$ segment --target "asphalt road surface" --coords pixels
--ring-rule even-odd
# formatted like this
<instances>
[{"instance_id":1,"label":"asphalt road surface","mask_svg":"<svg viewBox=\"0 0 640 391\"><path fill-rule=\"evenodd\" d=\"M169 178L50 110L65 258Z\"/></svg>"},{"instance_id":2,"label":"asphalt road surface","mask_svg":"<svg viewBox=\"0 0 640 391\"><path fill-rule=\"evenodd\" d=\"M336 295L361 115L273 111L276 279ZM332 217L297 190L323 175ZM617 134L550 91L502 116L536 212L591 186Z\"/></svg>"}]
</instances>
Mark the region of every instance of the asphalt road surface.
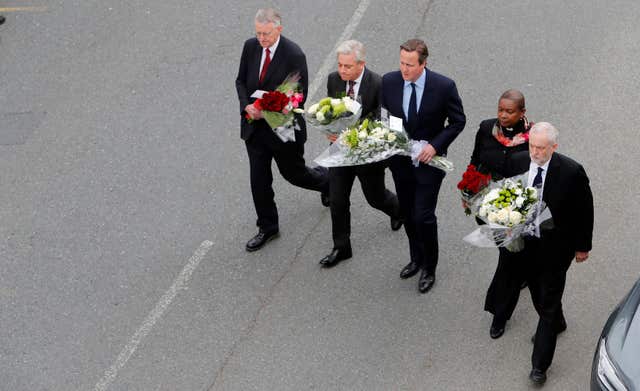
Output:
<instances>
[{"instance_id":1,"label":"asphalt road surface","mask_svg":"<svg viewBox=\"0 0 640 391\"><path fill-rule=\"evenodd\" d=\"M380 73L398 69L398 44L416 35L429 42L429 67L456 80L467 114L467 128L451 146L449 158L458 166L444 181L439 204L441 257L435 289L420 296L416 279L401 281L397 274L409 259L405 233L390 231L388 218L367 205L357 184L352 196L353 258L328 271L316 264L331 248L330 215L317 194L290 186L277 173L274 185L280 212L281 237L256 253L246 253L243 245L257 231L249 188L247 155L239 134L239 115L234 83L243 41L253 34L253 15L264 3L191 0L176 2L137 0L122 2L65 0L24 2L7 0L0 3L7 21L0 29L0 389L12 390L526 390L536 316L526 290L502 339L489 339L490 316L482 310L485 292L497 261L497 250L473 248L460 239L476 226L462 211L455 185L467 164L479 121L494 116L498 95L509 87L524 91L530 120L553 122L561 132L559 150L583 163L591 179L596 209L594 248L588 262L570 267L564 301L569 330L561 336L545 390L583 390L588 387L592 354L605 318L640 274L638 167L637 108L640 56L640 3L634 0L500 1L275 1L283 16L284 32L306 51L311 80L316 80L313 99L324 95L326 70L334 69L332 50L341 38L359 38L368 48L368 67ZM324 137L310 129L305 152L309 162L327 146Z\"/></svg>"}]
</instances>

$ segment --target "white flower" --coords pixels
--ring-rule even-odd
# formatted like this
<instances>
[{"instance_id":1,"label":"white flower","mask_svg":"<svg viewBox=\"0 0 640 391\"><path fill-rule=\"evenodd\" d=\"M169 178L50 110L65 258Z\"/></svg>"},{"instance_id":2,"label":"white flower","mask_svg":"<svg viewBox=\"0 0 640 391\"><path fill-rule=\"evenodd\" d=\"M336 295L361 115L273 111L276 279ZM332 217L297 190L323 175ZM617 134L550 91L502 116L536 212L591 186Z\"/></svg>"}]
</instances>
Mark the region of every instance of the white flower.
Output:
<instances>
[{"instance_id":1,"label":"white flower","mask_svg":"<svg viewBox=\"0 0 640 391\"><path fill-rule=\"evenodd\" d=\"M486 217L488 213L489 206L485 204L482 204L480 208L478 214L481 217Z\"/></svg>"},{"instance_id":2,"label":"white flower","mask_svg":"<svg viewBox=\"0 0 640 391\"><path fill-rule=\"evenodd\" d=\"M490 211L487 217L489 222L492 223L497 223L498 219L498 215L497 213L492 211L491 213Z\"/></svg>"},{"instance_id":3,"label":"white flower","mask_svg":"<svg viewBox=\"0 0 640 391\"><path fill-rule=\"evenodd\" d=\"M332 106L336 106L340 104L342 101L341 99L333 98L335 99L331 99L331 104Z\"/></svg>"},{"instance_id":4,"label":"white flower","mask_svg":"<svg viewBox=\"0 0 640 391\"><path fill-rule=\"evenodd\" d=\"M367 134L366 130L361 130L358 134L358 138L360 139L364 139L366 138L368 134Z\"/></svg>"},{"instance_id":5,"label":"white flower","mask_svg":"<svg viewBox=\"0 0 640 391\"><path fill-rule=\"evenodd\" d=\"M519 208L523 205L526 199L522 196L518 196L515 201L516 206Z\"/></svg>"},{"instance_id":6,"label":"white flower","mask_svg":"<svg viewBox=\"0 0 640 391\"><path fill-rule=\"evenodd\" d=\"M319 104L317 103L308 108L307 112L312 115L315 115L317 112L319 108Z\"/></svg>"},{"instance_id":7,"label":"white flower","mask_svg":"<svg viewBox=\"0 0 640 391\"><path fill-rule=\"evenodd\" d=\"M395 133L393 132L391 132L387 134L387 139L389 142L393 142L395 141L397 137Z\"/></svg>"},{"instance_id":8,"label":"white flower","mask_svg":"<svg viewBox=\"0 0 640 391\"><path fill-rule=\"evenodd\" d=\"M509 221L510 213L508 209L506 208L502 208L504 209L500 209L497 213L497 218L500 224L507 224Z\"/></svg>"},{"instance_id":9,"label":"white flower","mask_svg":"<svg viewBox=\"0 0 640 391\"><path fill-rule=\"evenodd\" d=\"M496 189L492 189L485 197L484 196L483 203L488 203L493 201L499 198L500 194L500 189L498 188L494 188Z\"/></svg>"},{"instance_id":10,"label":"white flower","mask_svg":"<svg viewBox=\"0 0 640 391\"><path fill-rule=\"evenodd\" d=\"M522 194L522 189L520 187L516 187L518 188L514 189L514 193L519 196L520 195Z\"/></svg>"},{"instance_id":11,"label":"white flower","mask_svg":"<svg viewBox=\"0 0 640 391\"><path fill-rule=\"evenodd\" d=\"M509 223L512 225L516 225L520 223L523 217L521 213L517 211L511 211L509 214Z\"/></svg>"},{"instance_id":12,"label":"white flower","mask_svg":"<svg viewBox=\"0 0 640 391\"><path fill-rule=\"evenodd\" d=\"M317 120L321 122L325 120L325 117L323 112L320 111L315 114Z\"/></svg>"}]
</instances>

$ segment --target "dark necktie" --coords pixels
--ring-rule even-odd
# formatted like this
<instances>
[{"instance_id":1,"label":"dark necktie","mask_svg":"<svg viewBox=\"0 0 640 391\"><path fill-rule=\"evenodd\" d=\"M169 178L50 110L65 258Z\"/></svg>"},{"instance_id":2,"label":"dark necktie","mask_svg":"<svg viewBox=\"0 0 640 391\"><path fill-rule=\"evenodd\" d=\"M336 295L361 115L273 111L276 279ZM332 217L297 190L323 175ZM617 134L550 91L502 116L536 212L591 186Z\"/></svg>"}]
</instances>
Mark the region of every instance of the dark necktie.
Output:
<instances>
[{"instance_id":1,"label":"dark necktie","mask_svg":"<svg viewBox=\"0 0 640 391\"><path fill-rule=\"evenodd\" d=\"M349 88L348 89L347 95L351 98L353 99L355 94L354 89L354 85L357 83L354 81L350 81L352 80L348 81Z\"/></svg>"},{"instance_id":2,"label":"dark necktie","mask_svg":"<svg viewBox=\"0 0 640 391\"><path fill-rule=\"evenodd\" d=\"M268 47L266 50L266 55L261 72L260 71L259 83L262 84L264 80L267 70L268 67L271 61L270 54L270 50Z\"/></svg>"},{"instance_id":3,"label":"dark necktie","mask_svg":"<svg viewBox=\"0 0 640 391\"><path fill-rule=\"evenodd\" d=\"M408 110L408 116L407 121L411 131L415 130L415 124L417 120L417 96L415 87L416 87L415 83L411 83L412 92L411 93Z\"/></svg>"},{"instance_id":4,"label":"dark necktie","mask_svg":"<svg viewBox=\"0 0 640 391\"><path fill-rule=\"evenodd\" d=\"M537 175L535 177L532 186L538 188L539 190L542 186L542 174L544 170L542 167L538 167Z\"/></svg>"}]
</instances>

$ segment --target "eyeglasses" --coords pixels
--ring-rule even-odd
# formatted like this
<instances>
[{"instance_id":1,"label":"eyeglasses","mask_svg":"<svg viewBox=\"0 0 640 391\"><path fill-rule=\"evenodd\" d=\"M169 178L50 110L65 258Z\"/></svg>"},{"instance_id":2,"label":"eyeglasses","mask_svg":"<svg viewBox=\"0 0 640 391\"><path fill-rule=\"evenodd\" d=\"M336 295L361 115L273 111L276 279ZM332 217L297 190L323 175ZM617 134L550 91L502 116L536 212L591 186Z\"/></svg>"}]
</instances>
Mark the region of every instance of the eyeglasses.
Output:
<instances>
[{"instance_id":1,"label":"eyeglasses","mask_svg":"<svg viewBox=\"0 0 640 391\"><path fill-rule=\"evenodd\" d=\"M256 37L260 38L261 37L268 37L272 35L274 30L272 30L268 32L257 32L255 33Z\"/></svg>"}]
</instances>

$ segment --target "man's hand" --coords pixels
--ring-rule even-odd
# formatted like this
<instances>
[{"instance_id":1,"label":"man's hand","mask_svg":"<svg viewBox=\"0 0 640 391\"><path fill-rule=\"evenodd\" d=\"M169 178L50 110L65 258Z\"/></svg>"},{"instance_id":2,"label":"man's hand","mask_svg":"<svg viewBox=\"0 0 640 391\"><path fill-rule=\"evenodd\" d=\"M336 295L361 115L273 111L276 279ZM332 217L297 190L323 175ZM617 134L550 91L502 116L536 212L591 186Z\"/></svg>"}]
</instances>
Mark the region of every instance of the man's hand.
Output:
<instances>
[{"instance_id":1,"label":"man's hand","mask_svg":"<svg viewBox=\"0 0 640 391\"><path fill-rule=\"evenodd\" d=\"M589 252L586 252L576 251L575 256L576 262L578 262L579 263L587 260L589 256Z\"/></svg>"},{"instance_id":2,"label":"man's hand","mask_svg":"<svg viewBox=\"0 0 640 391\"><path fill-rule=\"evenodd\" d=\"M436 155L436 151L432 145L428 143L422 150L418 156L418 160L423 163L427 163Z\"/></svg>"},{"instance_id":3,"label":"man's hand","mask_svg":"<svg viewBox=\"0 0 640 391\"><path fill-rule=\"evenodd\" d=\"M332 142L332 143L336 141L338 137L338 135L334 134L330 134L326 135L327 139L331 142Z\"/></svg>"},{"instance_id":4,"label":"man's hand","mask_svg":"<svg viewBox=\"0 0 640 391\"><path fill-rule=\"evenodd\" d=\"M264 118L262 116L262 114L260 110L259 110L251 104L250 104L245 107L245 110L249 115L252 119L256 120Z\"/></svg>"}]
</instances>

